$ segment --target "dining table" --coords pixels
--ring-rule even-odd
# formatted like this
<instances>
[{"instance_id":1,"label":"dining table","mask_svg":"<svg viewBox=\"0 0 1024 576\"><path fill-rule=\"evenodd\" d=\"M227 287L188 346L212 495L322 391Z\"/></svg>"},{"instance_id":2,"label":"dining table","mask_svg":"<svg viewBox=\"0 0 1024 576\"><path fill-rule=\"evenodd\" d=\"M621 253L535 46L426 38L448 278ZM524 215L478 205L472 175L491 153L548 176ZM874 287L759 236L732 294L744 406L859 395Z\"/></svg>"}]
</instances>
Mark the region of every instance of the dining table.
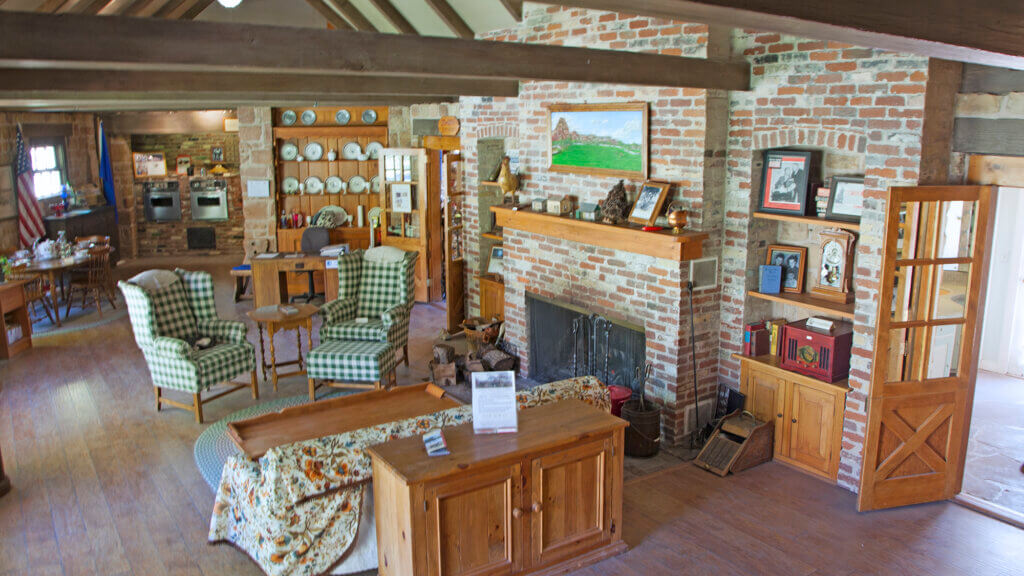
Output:
<instances>
[{"instance_id":1,"label":"dining table","mask_svg":"<svg viewBox=\"0 0 1024 576\"><path fill-rule=\"evenodd\" d=\"M87 253L77 252L70 256L31 260L22 270L26 273L34 273L43 275L48 279L50 290L50 296L54 314L56 326L61 328L61 320L59 312L59 300L57 286L60 286L61 297L66 298L66 289L63 279L65 273L74 268L82 266L91 260L92 256Z\"/></svg>"}]
</instances>

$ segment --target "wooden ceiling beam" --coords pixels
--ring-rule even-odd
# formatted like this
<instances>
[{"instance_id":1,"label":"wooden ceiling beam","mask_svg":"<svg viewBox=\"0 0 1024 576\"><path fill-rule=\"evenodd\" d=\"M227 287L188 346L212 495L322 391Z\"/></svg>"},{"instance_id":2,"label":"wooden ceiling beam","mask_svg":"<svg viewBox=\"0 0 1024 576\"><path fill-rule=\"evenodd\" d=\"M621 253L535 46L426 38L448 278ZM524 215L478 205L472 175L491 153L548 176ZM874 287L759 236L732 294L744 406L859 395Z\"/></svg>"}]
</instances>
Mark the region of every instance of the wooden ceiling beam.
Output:
<instances>
[{"instance_id":1,"label":"wooden ceiling beam","mask_svg":"<svg viewBox=\"0 0 1024 576\"><path fill-rule=\"evenodd\" d=\"M154 17L158 18L175 19L179 18L196 0L168 0L154 13Z\"/></svg>"},{"instance_id":2,"label":"wooden ceiling beam","mask_svg":"<svg viewBox=\"0 0 1024 576\"><path fill-rule=\"evenodd\" d=\"M0 70L0 94L7 92L32 93L41 96L50 93L87 95L91 93L114 94L120 93L141 94L148 92L202 92L207 94L245 92L270 96L283 93L302 93L308 96L341 95L358 96L373 94L381 95L480 96L514 97L518 95L518 81L502 80L351 75L319 75L276 73L272 74L209 72L161 72L66 69L57 70L9 68Z\"/></svg>"},{"instance_id":3,"label":"wooden ceiling beam","mask_svg":"<svg viewBox=\"0 0 1024 576\"><path fill-rule=\"evenodd\" d=\"M351 24L354 29L361 31L376 32L376 27L348 0L325 0L331 3L338 13L339 13Z\"/></svg>"},{"instance_id":4,"label":"wooden ceiling beam","mask_svg":"<svg viewBox=\"0 0 1024 576\"><path fill-rule=\"evenodd\" d=\"M157 0L134 0L131 2L125 4L117 15L140 17L152 16L158 7Z\"/></svg>"},{"instance_id":5,"label":"wooden ceiling beam","mask_svg":"<svg viewBox=\"0 0 1024 576\"><path fill-rule=\"evenodd\" d=\"M336 12L327 4L325 0L307 0L308 4L314 8L326 21L337 30L352 30L353 28L341 15Z\"/></svg>"},{"instance_id":6,"label":"wooden ceiling beam","mask_svg":"<svg viewBox=\"0 0 1024 576\"><path fill-rule=\"evenodd\" d=\"M47 14L57 12L67 4L70 4L71 0L46 0L36 8L36 12Z\"/></svg>"},{"instance_id":7,"label":"wooden ceiling beam","mask_svg":"<svg viewBox=\"0 0 1024 576\"><path fill-rule=\"evenodd\" d=\"M506 9L516 22L521 22L523 15L523 0L499 0L502 6Z\"/></svg>"},{"instance_id":8,"label":"wooden ceiling beam","mask_svg":"<svg viewBox=\"0 0 1024 576\"><path fill-rule=\"evenodd\" d=\"M213 0L200 0L195 3L179 17L184 20L193 20L197 17L215 1Z\"/></svg>"},{"instance_id":9,"label":"wooden ceiling beam","mask_svg":"<svg viewBox=\"0 0 1024 576\"><path fill-rule=\"evenodd\" d=\"M696 58L572 47L332 30L302 30L302 41L296 41L295 28L231 23L126 18L111 16L52 15L0 11L0 66L26 68L119 69L123 70L291 73L330 75L343 74L588 82L740 90L749 89L749 65L745 62L725 62ZM173 42L158 39L188 39Z\"/></svg>"},{"instance_id":10,"label":"wooden ceiling beam","mask_svg":"<svg viewBox=\"0 0 1024 576\"><path fill-rule=\"evenodd\" d=\"M245 101L233 100L185 100L178 98L163 100L134 101L130 100L103 100L83 101L79 99L25 99L0 97L0 110L63 111L130 111L230 109L246 105L291 107L340 106L407 106L416 104L453 102L457 99L445 97L370 99L347 99L343 98L319 100L300 98L293 100L264 101L260 100Z\"/></svg>"},{"instance_id":11,"label":"wooden ceiling beam","mask_svg":"<svg viewBox=\"0 0 1024 576\"><path fill-rule=\"evenodd\" d=\"M376 8L395 28L399 33L408 34L417 34L417 30L413 26L391 2L390 0L369 0Z\"/></svg>"},{"instance_id":12,"label":"wooden ceiling beam","mask_svg":"<svg viewBox=\"0 0 1024 576\"><path fill-rule=\"evenodd\" d=\"M115 1L113 0L90 0L79 3L73 11L82 14L93 15L97 14Z\"/></svg>"},{"instance_id":13,"label":"wooden ceiling beam","mask_svg":"<svg viewBox=\"0 0 1024 576\"><path fill-rule=\"evenodd\" d=\"M452 32L458 37L468 39L474 38L475 34L454 8L445 0L424 0L427 4Z\"/></svg>"},{"instance_id":14,"label":"wooden ceiling beam","mask_svg":"<svg viewBox=\"0 0 1024 576\"><path fill-rule=\"evenodd\" d=\"M945 59L1024 70L1024 1L976 2L968 0L862 0L858 2L785 0L537 0L541 3L619 12L660 18L782 33Z\"/></svg>"}]
</instances>

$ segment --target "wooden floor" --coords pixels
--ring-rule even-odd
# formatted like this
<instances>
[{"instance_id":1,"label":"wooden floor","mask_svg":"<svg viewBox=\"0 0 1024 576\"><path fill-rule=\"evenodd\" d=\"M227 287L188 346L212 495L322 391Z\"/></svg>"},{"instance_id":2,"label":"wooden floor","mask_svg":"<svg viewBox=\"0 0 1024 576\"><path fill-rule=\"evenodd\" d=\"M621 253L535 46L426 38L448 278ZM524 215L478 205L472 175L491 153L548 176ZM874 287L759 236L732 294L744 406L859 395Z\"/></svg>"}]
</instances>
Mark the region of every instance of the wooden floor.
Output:
<instances>
[{"instance_id":1,"label":"wooden floor","mask_svg":"<svg viewBox=\"0 0 1024 576\"><path fill-rule=\"evenodd\" d=\"M155 413L149 377L125 319L102 327L44 338L31 352L0 364L0 446L15 490L0 500L0 574L96 574L260 574L259 570L241 553L228 546L210 546L205 543L213 497L193 463L192 444L203 428L180 409ZM768 464L722 480L684 463L627 483L623 536L633 549L578 574L660 574L885 575L1024 574L1024 532L948 503L857 515L853 495L780 465ZM241 392L207 405L210 422L252 402ZM287 379L277 395L261 386L262 399L304 394L304 380ZM417 364L425 365L429 345L413 347L413 369L399 374L404 381L418 380ZM230 280L224 273L217 276L218 303L230 302ZM417 306L416 318L429 324L439 317L433 308ZM221 314L230 317L233 306L224 303Z\"/></svg>"}]
</instances>

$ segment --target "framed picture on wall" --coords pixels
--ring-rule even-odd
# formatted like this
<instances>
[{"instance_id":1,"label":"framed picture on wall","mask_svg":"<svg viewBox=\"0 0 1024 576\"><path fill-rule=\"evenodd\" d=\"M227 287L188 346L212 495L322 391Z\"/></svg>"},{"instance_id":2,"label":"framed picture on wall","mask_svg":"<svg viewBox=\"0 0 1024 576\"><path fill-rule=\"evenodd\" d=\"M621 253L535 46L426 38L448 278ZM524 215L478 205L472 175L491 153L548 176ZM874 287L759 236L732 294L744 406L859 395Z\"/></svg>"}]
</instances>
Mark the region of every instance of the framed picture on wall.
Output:
<instances>
[{"instance_id":1,"label":"framed picture on wall","mask_svg":"<svg viewBox=\"0 0 1024 576\"><path fill-rule=\"evenodd\" d=\"M490 255L487 268L487 273L490 274L502 275L504 271L503 258L503 246L499 245L494 245L491 249Z\"/></svg>"},{"instance_id":2,"label":"framed picture on wall","mask_svg":"<svg viewBox=\"0 0 1024 576\"><path fill-rule=\"evenodd\" d=\"M224 162L224 146L215 146L211 148L211 162L220 163Z\"/></svg>"},{"instance_id":3,"label":"framed picture on wall","mask_svg":"<svg viewBox=\"0 0 1024 576\"><path fill-rule=\"evenodd\" d=\"M648 105L645 101L624 103L580 104L556 104L549 106L549 147L550 171L595 175L616 176L638 180L646 179L648 172Z\"/></svg>"},{"instance_id":4,"label":"framed picture on wall","mask_svg":"<svg viewBox=\"0 0 1024 576\"><path fill-rule=\"evenodd\" d=\"M390 186L391 198L391 210L396 213L409 213L413 211L412 202L412 184L393 184Z\"/></svg>"},{"instance_id":5,"label":"framed picture on wall","mask_svg":"<svg viewBox=\"0 0 1024 576\"><path fill-rule=\"evenodd\" d=\"M863 212L864 179L860 177L834 176L831 180L830 194L826 212L826 218L836 220L852 222L859 222Z\"/></svg>"},{"instance_id":6,"label":"framed picture on wall","mask_svg":"<svg viewBox=\"0 0 1024 576\"><path fill-rule=\"evenodd\" d=\"M759 192L759 212L798 215L805 215L812 206L808 204L808 195L809 185L818 180L818 175L813 173L820 167L820 153L809 151L785 150L767 150L764 155L762 182Z\"/></svg>"},{"instance_id":7,"label":"framed picture on wall","mask_svg":"<svg viewBox=\"0 0 1024 576\"><path fill-rule=\"evenodd\" d=\"M167 167L165 157L163 153L133 153L133 160L134 174L136 178L157 177L162 177L167 175Z\"/></svg>"},{"instance_id":8,"label":"framed picture on wall","mask_svg":"<svg viewBox=\"0 0 1024 576\"><path fill-rule=\"evenodd\" d=\"M656 182L648 181L643 184L638 194L628 218L632 222L643 225L652 225L660 213L670 187L669 183Z\"/></svg>"},{"instance_id":9,"label":"framed picture on wall","mask_svg":"<svg viewBox=\"0 0 1024 576\"><path fill-rule=\"evenodd\" d=\"M176 158L176 173L180 175L184 175L188 174L191 167L191 157L187 155L178 155Z\"/></svg>"},{"instance_id":10,"label":"framed picture on wall","mask_svg":"<svg viewBox=\"0 0 1024 576\"><path fill-rule=\"evenodd\" d=\"M782 291L792 293L802 293L804 286L805 266L807 251L806 247L779 245L769 245L765 265L780 266L782 273L781 277Z\"/></svg>"}]
</instances>

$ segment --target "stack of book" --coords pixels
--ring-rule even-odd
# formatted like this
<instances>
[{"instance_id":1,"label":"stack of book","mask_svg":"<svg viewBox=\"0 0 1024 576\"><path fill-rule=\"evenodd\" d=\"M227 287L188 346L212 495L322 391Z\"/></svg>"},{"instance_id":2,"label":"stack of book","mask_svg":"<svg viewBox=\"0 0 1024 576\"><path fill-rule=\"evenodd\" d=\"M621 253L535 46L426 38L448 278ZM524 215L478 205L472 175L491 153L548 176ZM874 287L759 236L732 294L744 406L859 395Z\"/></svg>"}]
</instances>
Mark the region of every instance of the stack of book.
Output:
<instances>
[{"instance_id":1,"label":"stack of book","mask_svg":"<svg viewBox=\"0 0 1024 576\"><path fill-rule=\"evenodd\" d=\"M787 320L779 318L745 325L743 354L748 356L780 355L782 325L787 324Z\"/></svg>"},{"instance_id":2,"label":"stack of book","mask_svg":"<svg viewBox=\"0 0 1024 576\"><path fill-rule=\"evenodd\" d=\"M827 186L822 186L817 189L816 200L816 213L819 218L823 218L826 216L830 192L830 188Z\"/></svg>"}]
</instances>

